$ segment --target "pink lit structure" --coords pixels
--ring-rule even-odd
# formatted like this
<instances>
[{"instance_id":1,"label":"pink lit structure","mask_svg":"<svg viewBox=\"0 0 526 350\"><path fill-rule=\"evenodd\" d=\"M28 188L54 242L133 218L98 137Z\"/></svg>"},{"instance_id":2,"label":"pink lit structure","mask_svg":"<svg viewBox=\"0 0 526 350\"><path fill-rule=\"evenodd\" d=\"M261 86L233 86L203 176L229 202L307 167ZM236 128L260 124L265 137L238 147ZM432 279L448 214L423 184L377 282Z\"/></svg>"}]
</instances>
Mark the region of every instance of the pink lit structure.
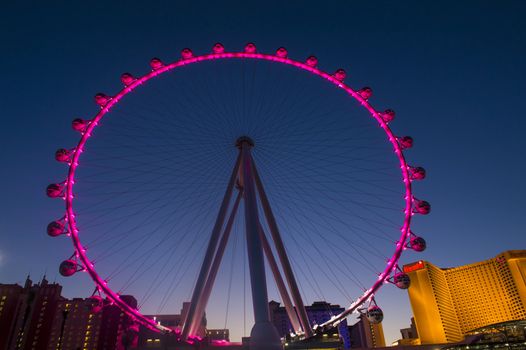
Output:
<instances>
[{"instance_id":1,"label":"pink lit structure","mask_svg":"<svg viewBox=\"0 0 526 350\"><path fill-rule=\"evenodd\" d=\"M381 310L373 299L375 294L385 283L391 283L403 289L408 288L410 281L398 267L398 262L403 251L408 248L418 251L425 250L425 241L411 232L411 217L416 214L427 214L431 211L429 203L415 198L412 192L412 181L424 179L426 174L424 168L408 166L403 152L413 146L413 140L410 136L397 137L388 125L396 117L393 110L378 111L368 102L373 93L369 87L356 90L345 83L346 72L339 68L333 75L318 68L318 59L312 55L302 62L289 58L286 48L281 47L273 54L258 53L255 44L249 43L242 52L227 52L221 44L215 44L211 54L196 55L189 49L182 50L180 59L171 63L164 63L156 57L150 61L151 72L141 77L135 77L128 73L121 75L123 89L112 97L100 93L95 96L95 101L102 109L90 120L74 119L72 127L82 135L76 147L70 150L58 149L55 160L69 164L69 171L65 182L48 185L47 196L54 198L64 198L66 210L64 217L49 224L48 233L52 237L64 234L71 237L75 251L73 255L61 264L60 271L63 276L70 276L79 271L86 271L97 285L97 294L102 294L141 324L155 331L171 333L185 341L195 341L193 337L205 310L240 202L244 200L245 218L255 323L252 333L251 349L277 349L281 347L279 337L269 320L267 291L264 262L266 257L295 332L303 338L307 338L336 325L351 313L362 310L369 314L372 323L382 319ZM290 66L310 73L343 90L367 110L371 118L375 119L389 141L398 160L405 190L404 219L400 234L391 257L375 282L343 312L322 324L311 327L303 303L271 206L251 153L252 147L257 147L248 136L241 136L237 141L239 155L231 175L212 233L193 293L190 309L181 334L146 317L123 301L98 274L81 241L75 218L75 203L74 188L76 171L86 144L99 122L122 98L150 80L169 71L211 60L262 60ZM258 213L258 199L268 226L272 242L267 241ZM236 188L238 193L223 230L232 196ZM277 253L277 258L272 254L271 242ZM282 277L278 264L284 272Z\"/></svg>"}]
</instances>

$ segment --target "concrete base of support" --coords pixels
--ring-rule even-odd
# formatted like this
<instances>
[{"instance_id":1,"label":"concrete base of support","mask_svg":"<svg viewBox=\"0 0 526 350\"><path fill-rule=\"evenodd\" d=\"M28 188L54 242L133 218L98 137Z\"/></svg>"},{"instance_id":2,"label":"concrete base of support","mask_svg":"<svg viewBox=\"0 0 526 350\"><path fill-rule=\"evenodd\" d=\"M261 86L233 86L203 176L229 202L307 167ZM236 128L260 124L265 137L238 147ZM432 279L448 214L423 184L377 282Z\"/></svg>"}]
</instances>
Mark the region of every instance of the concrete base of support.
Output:
<instances>
[{"instance_id":1,"label":"concrete base of support","mask_svg":"<svg viewBox=\"0 0 526 350\"><path fill-rule=\"evenodd\" d=\"M270 322L259 322L254 325L251 331L250 345L249 348L251 350L282 350L283 348L280 337L274 325Z\"/></svg>"}]
</instances>

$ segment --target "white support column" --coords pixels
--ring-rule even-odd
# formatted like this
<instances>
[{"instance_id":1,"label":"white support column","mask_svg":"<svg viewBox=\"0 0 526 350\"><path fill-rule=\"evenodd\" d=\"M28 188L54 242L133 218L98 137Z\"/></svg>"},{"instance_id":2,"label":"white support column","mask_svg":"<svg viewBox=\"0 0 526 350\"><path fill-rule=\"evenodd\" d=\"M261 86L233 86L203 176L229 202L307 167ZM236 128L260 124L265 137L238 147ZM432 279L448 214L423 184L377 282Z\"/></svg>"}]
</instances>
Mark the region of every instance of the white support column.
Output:
<instances>
[{"instance_id":1,"label":"white support column","mask_svg":"<svg viewBox=\"0 0 526 350\"><path fill-rule=\"evenodd\" d=\"M239 189L239 192L237 196L219 244L212 264L209 275L204 286L201 297L198 301L192 324L190 326L190 334L196 334L198 330L211 294L212 289L227 245L230 234L242 195L242 189Z\"/></svg>"},{"instance_id":2,"label":"white support column","mask_svg":"<svg viewBox=\"0 0 526 350\"><path fill-rule=\"evenodd\" d=\"M231 199L233 187L234 187L238 173L241 160L241 153L238 157L231 175L216 221L214 225L210 239L195 287L194 288L189 309L183 328L182 335L182 339L186 340L190 334L190 327L193 322L198 301L201 297L204 285L208 277L213 257L214 257L218 242L224 222L225 216Z\"/></svg>"},{"instance_id":3,"label":"white support column","mask_svg":"<svg viewBox=\"0 0 526 350\"><path fill-rule=\"evenodd\" d=\"M279 292L283 303L292 326L296 334L300 333L302 329L295 310L291 300L287 289L280 272L278 265L274 256L270 245L263 229L260 222L259 224L260 232L260 236L264 252L274 277Z\"/></svg>"},{"instance_id":4,"label":"white support column","mask_svg":"<svg viewBox=\"0 0 526 350\"><path fill-rule=\"evenodd\" d=\"M313 332L302 300L296 280L294 276L290 262L286 253L282 239L274 216L268 199L265 192L260 178L254 163L252 165L255 182L267 221L274 244L290 289L291 293L305 336L308 338L313 336Z\"/></svg>"},{"instance_id":5,"label":"white support column","mask_svg":"<svg viewBox=\"0 0 526 350\"><path fill-rule=\"evenodd\" d=\"M248 255L251 283L252 297L255 323L251 331L250 350L282 350L280 337L274 325L270 322L269 315L268 299L265 270L264 260L261 242L259 234L259 223L257 201L254 180L253 166L251 154L251 149L254 144L248 137L243 137L238 140L238 145L241 149L242 160L241 164L244 193L245 223Z\"/></svg>"}]
</instances>

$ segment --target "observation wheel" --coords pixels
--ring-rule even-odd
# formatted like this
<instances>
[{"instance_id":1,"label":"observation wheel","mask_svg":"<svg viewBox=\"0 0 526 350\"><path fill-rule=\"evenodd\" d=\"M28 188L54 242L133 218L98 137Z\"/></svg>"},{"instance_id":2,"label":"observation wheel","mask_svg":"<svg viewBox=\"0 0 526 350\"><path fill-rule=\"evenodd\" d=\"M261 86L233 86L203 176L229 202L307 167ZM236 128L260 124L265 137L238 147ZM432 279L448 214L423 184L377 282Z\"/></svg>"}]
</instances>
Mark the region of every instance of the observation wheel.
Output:
<instances>
[{"instance_id":1,"label":"observation wheel","mask_svg":"<svg viewBox=\"0 0 526 350\"><path fill-rule=\"evenodd\" d=\"M75 118L71 126L82 135L76 147L58 149L55 158L69 167L66 179L47 186L47 196L65 200L65 214L48 225L49 236L70 236L74 253L59 265L63 277L85 271L97 286L92 298L98 309L111 302L133 319L153 331L173 334L185 342L198 340L205 311L209 321L225 318L235 309L234 299L246 299L246 284L251 286L252 314L251 349L280 349L280 338L269 318L269 300L274 297L285 305L292 335L305 340L341 323L353 312L364 312L372 322L380 322L384 316L374 297L385 283L404 289L409 288L409 277L398 267L403 250L424 251L427 242L410 230L414 214L429 214L430 204L413 196L412 182L426 178L424 168L407 164L405 153L413 144L413 138L395 133L390 127L396 113L391 109L379 110L370 105L371 88L351 88L343 68L330 73L318 68L318 58L310 56L304 61L292 60L283 46L272 54L259 53L252 42L239 52L227 52L221 43L213 46L212 53L197 55L189 49L182 50L180 58L170 64L153 57L149 72L139 77L125 72L121 77L123 88L115 95L97 94L94 101L101 108L91 119ZM312 320L306 312L306 301L331 300L347 306L323 320ZM152 317L185 301L190 301L181 323L175 327L161 324ZM138 305L130 304L123 294L138 296ZM228 307L222 311L213 300L224 300ZM243 281L243 291L240 295L234 284ZM223 284L223 293L212 293Z\"/></svg>"}]
</instances>

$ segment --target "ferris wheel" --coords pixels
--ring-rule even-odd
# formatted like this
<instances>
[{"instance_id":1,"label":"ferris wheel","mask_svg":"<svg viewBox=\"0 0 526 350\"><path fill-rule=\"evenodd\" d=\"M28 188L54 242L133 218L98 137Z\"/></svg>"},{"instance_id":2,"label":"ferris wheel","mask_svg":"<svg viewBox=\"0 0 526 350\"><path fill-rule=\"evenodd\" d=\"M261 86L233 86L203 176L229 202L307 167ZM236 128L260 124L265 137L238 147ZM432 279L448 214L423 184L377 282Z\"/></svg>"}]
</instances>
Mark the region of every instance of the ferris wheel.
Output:
<instances>
[{"instance_id":1,"label":"ferris wheel","mask_svg":"<svg viewBox=\"0 0 526 350\"><path fill-rule=\"evenodd\" d=\"M74 253L60 264L60 275L69 276L85 271L96 285L93 301L100 310L104 297L142 325L157 332L172 333L183 341L194 339L206 310L210 320L214 286L221 280L229 290L214 297L232 306L237 297L233 282L250 280L254 324L250 337L254 349L280 348L280 340L269 319L269 294L283 302L292 327L291 332L301 338L309 338L340 323L353 312L363 312L375 323L384 317L374 298L382 286L389 283L406 290L410 278L398 267L403 250L424 251L427 242L411 230L413 215L430 213L430 203L416 198L411 185L427 175L422 167L409 165L404 153L413 146L413 138L395 133L390 126L396 114L392 109L379 110L370 105L371 88L351 88L343 68L330 73L318 68L318 59L310 55L304 62L290 58L283 46L273 54L260 53L251 42L241 51L226 51L222 44L215 44L211 53L198 55L185 48L177 60L168 64L155 57L150 62L150 71L139 77L124 72L121 77L123 87L116 95L97 94L94 99L100 110L91 118L75 118L71 126L82 135L76 147L56 150L55 159L69 166L66 180L48 185L47 196L65 200L65 214L47 226L49 236L70 236ZM344 311L313 325L305 310L306 300L319 300L339 297L347 305ZM147 315L173 307L186 299L191 303L183 324L176 328L163 325ZM139 296L139 307L130 306L120 296L125 293Z\"/></svg>"}]
</instances>

